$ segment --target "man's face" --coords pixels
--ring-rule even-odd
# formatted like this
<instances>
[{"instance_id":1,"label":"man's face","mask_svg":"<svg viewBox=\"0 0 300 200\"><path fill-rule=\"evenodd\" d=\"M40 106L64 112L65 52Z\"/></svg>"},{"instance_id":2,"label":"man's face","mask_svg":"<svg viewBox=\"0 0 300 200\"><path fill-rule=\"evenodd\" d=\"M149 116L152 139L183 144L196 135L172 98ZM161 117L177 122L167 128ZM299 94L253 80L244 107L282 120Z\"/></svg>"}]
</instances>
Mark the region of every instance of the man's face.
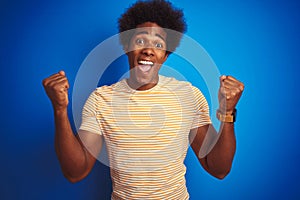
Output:
<instances>
[{"instance_id":1,"label":"man's face","mask_svg":"<svg viewBox=\"0 0 300 200\"><path fill-rule=\"evenodd\" d=\"M133 35L126 50L129 62L130 68L130 77L128 81L129 85L135 89L142 90L150 89L156 85L158 81L158 73L161 66L166 60L168 55L166 52L167 45L166 40L167 35L163 28L154 23L147 22L138 26Z\"/></svg>"}]
</instances>

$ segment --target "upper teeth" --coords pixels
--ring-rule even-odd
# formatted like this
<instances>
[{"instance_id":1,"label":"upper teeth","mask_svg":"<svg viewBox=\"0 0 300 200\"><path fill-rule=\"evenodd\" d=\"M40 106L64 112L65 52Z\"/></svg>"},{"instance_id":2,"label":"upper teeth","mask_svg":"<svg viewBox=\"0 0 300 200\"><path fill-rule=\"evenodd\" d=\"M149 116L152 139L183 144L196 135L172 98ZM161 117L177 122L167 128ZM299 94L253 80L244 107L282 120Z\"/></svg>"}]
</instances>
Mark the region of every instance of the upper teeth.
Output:
<instances>
[{"instance_id":1,"label":"upper teeth","mask_svg":"<svg viewBox=\"0 0 300 200\"><path fill-rule=\"evenodd\" d=\"M139 64L148 65L153 65L153 62L149 61L144 61L142 60L138 62Z\"/></svg>"}]
</instances>

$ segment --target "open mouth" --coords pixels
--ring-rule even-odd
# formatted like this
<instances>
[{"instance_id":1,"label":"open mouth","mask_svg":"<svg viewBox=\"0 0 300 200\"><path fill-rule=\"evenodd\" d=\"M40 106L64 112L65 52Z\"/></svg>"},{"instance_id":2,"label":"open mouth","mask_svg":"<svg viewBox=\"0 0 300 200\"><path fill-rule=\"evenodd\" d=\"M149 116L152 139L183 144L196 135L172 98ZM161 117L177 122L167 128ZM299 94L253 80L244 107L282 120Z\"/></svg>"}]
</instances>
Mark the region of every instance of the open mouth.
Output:
<instances>
[{"instance_id":1,"label":"open mouth","mask_svg":"<svg viewBox=\"0 0 300 200\"><path fill-rule=\"evenodd\" d=\"M150 71L151 68L154 64L152 61L140 60L138 62L139 66L138 64L139 69L143 72L147 72Z\"/></svg>"}]
</instances>

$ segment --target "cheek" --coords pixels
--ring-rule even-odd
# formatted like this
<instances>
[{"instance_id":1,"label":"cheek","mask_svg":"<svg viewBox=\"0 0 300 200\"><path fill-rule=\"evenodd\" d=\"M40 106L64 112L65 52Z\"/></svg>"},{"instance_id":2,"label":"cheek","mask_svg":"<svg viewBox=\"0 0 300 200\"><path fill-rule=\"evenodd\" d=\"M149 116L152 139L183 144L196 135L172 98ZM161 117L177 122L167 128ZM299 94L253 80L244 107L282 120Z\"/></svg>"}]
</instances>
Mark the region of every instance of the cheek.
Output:
<instances>
[{"instance_id":1,"label":"cheek","mask_svg":"<svg viewBox=\"0 0 300 200\"><path fill-rule=\"evenodd\" d=\"M158 55L158 57L161 62L161 63L165 61L166 56L166 52L164 51L165 52L160 52Z\"/></svg>"},{"instance_id":2,"label":"cheek","mask_svg":"<svg viewBox=\"0 0 300 200\"><path fill-rule=\"evenodd\" d=\"M127 54L129 61L134 61L135 57L136 57L134 52L132 51L128 53Z\"/></svg>"}]
</instances>

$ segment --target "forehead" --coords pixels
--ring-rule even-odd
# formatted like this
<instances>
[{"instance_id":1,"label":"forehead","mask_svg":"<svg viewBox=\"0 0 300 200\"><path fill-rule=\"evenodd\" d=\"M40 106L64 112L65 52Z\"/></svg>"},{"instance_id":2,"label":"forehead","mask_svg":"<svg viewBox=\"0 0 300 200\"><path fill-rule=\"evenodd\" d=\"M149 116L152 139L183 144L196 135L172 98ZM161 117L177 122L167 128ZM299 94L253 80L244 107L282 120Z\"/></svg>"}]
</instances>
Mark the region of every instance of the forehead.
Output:
<instances>
[{"instance_id":1,"label":"forehead","mask_svg":"<svg viewBox=\"0 0 300 200\"><path fill-rule=\"evenodd\" d=\"M134 32L134 35L139 35L143 34L156 37L160 37L161 39L166 40L167 34L165 30L161 27L155 23L149 22L147 22L140 25L138 25Z\"/></svg>"}]
</instances>

